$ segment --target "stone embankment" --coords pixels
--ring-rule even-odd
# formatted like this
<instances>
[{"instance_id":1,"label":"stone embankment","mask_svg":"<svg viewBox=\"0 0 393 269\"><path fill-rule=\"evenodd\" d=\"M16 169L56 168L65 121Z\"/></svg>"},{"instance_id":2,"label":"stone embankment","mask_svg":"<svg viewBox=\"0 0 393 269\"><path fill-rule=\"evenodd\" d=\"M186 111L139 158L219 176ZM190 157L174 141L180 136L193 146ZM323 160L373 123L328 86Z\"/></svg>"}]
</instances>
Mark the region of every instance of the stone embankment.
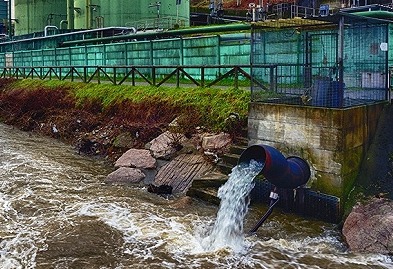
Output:
<instances>
[{"instance_id":1,"label":"stone embankment","mask_svg":"<svg viewBox=\"0 0 393 269\"><path fill-rule=\"evenodd\" d=\"M213 171L221 153L225 152L228 147L232 142L230 135L225 133L216 134L201 132L196 134L190 138L186 138L183 134L166 131L145 145L145 149L140 149L132 148L128 150L115 161L114 166L116 170L109 174L106 179L106 183L117 184L138 184L143 186L147 186L149 191L161 194L185 194L190 187L194 179Z\"/></svg>"}]
</instances>

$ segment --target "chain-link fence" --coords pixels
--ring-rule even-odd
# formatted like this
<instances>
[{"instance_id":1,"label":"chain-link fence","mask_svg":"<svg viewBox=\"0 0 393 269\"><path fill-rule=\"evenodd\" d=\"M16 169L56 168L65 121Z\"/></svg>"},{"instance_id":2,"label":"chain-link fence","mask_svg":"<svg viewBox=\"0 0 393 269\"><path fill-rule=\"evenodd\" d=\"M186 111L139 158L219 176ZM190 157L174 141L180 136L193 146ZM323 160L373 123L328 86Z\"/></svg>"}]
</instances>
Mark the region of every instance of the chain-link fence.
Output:
<instances>
[{"instance_id":1,"label":"chain-link fence","mask_svg":"<svg viewBox=\"0 0 393 269\"><path fill-rule=\"evenodd\" d=\"M258 83L252 84L252 100L257 101L325 107L347 107L387 100L388 96L388 68L389 64L388 51L388 38L392 31L389 22L383 20L354 16L347 17L344 13L329 17L330 21L308 20L298 19L259 23L253 28L251 57L252 65L252 74ZM262 65L274 66L274 68L266 68Z\"/></svg>"}]
</instances>

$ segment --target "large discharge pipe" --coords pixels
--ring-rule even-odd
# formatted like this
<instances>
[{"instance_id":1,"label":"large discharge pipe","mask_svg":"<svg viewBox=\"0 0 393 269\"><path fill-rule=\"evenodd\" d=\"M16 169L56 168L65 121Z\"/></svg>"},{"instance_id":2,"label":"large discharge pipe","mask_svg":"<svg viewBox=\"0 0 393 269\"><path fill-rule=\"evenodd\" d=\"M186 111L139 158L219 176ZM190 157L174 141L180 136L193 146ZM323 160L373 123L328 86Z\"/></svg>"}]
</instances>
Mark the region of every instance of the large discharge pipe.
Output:
<instances>
[{"instance_id":1,"label":"large discharge pipe","mask_svg":"<svg viewBox=\"0 0 393 269\"><path fill-rule=\"evenodd\" d=\"M263 145L252 145L243 151L237 163L248 163L253 159L256 161L264 164L261 174L270 182L275 186L279 188L293 189L306 184L310 177L310 167L306 161L299 157L293 156L285 158L281 152L271 146Z\"/></svg>"},{"instance_id":2,"label":"large discharge pipe","mask_svg":"<svg viewBox=\"0 0 393 269\"><path fill-rule=\"evenodd\" d=\"M264 145L253 145L244 150L237 163L250 163L251 159L263 164L263 168L261 174L271 183L276 187L287 189L294 189L303 185L306 184L310 177L310 168L307 162L301 158L293 156L286 158L276 149L270 146ZM269 207L267 211L253 228L249 231L249 235L255 233L273 211L274 206L278 203L279 199L278 193L276 193L276 188L270 193L270 200Z\"/></svg>"}]
</instances>

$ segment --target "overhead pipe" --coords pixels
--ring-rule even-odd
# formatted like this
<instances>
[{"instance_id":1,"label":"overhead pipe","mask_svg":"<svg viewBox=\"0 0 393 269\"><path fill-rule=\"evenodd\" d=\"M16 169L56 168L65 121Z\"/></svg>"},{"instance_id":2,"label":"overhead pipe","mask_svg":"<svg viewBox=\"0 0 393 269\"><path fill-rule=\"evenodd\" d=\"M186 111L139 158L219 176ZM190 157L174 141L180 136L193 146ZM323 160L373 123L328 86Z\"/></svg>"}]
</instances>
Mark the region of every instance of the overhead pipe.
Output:
<instances>
[{"instance_id":1,"label":"overhead pipe","mask_svg":"<svg viewBox=\"0 0 393 269\"><path fill-rule=\"evenodd\" d=\"M118 40L123 40L126 38L135 39L154 38L158 37L177 36L196 34L201 34L219 32L234 32L248 30L252 29L250 24L232 24L230 25L225 25L202 27L195 27L184 29L173 30L157 32L158 31L150 32L139 32L135 34L124 35L120 36L114 36L81 40L66 41L61 44L64 46L70 46L78 44L86 44L100 42L110 42Z\"/></svg>"},{"instance_id":2,"label":"overhead pipe","mask_svg":"<svg viewBox=\"0 0 393 269\"><path fill-rule=\"evenodd\" d=\"M237 163L250 163L251 160L254 160L263 164L264 164L261 174L271 183L278 188L294 189L307 183L311 175L310 168L307 162L300 157L292 156L285 158L281 152L271 146L263 145L253 145L244 150Z\"/></svg>"}]
</instances>

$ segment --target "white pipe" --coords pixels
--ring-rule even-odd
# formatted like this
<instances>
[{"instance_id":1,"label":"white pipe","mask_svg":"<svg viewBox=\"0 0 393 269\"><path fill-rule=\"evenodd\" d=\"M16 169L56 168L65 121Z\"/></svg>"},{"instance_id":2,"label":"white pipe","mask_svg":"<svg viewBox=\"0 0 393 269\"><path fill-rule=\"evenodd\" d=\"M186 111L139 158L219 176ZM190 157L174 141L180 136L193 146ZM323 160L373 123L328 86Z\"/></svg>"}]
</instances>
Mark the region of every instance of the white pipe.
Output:
<instances>
[{"instance_id":1,"label":"white pipe","mask_svg":"<svg viewBox=\"0 0 393 269\"><path fill-rule=\"evenodd\" d=\"M63 24L67 24L68 26L68 20L61 20L60 23L59 28L62 29L63 29L62 26Z\"/></svg>"},{"instance_id":2,"label":"white pipe","mask_svg":"<svg viewBox=\"0 0 393 269\"><path fill-rule=\"evenodd\" d=\"M56 29L57 31L58 27L51 25L47 25L46 27L45 25L44 31L44 35L46 38L47 34L48 29Z\"/></svg>"}]
</instances>

